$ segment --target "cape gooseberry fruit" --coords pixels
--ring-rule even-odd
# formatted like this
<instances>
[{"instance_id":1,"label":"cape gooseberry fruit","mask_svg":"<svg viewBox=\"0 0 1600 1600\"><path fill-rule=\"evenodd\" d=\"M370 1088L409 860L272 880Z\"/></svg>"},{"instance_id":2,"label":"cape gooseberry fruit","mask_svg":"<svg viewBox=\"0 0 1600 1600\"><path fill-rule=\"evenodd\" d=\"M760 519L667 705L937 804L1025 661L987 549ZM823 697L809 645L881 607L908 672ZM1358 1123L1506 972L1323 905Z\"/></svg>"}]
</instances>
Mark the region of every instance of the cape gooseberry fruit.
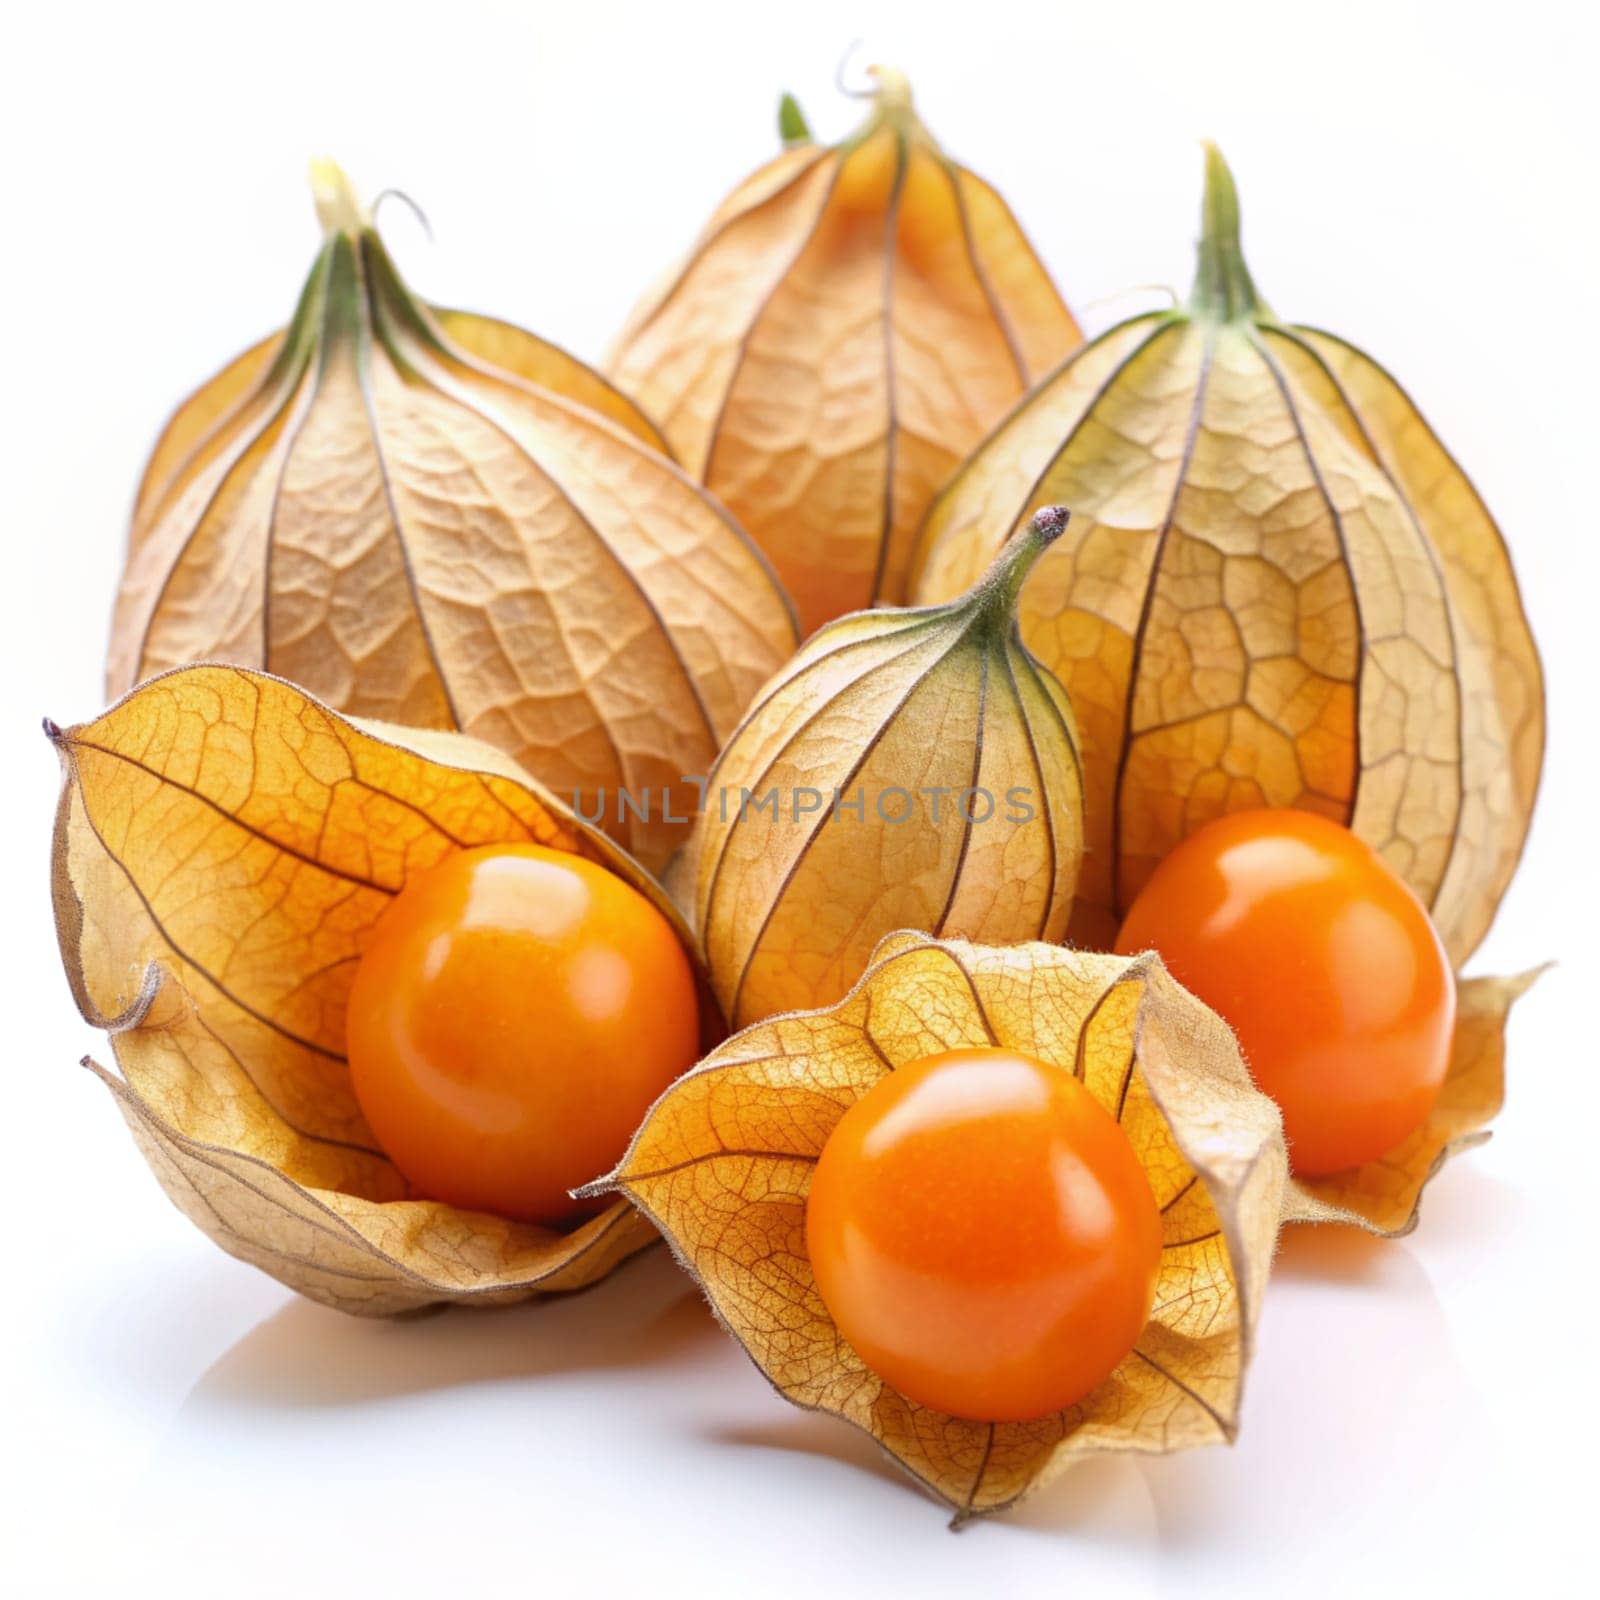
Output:
<instances>
[{"instance_id":1,"label":"cape gooseberry fruit","mask_svg":"<svg viewBox=\"0 0 1600 1600\"><path fill-rule=\"evenodd\" d=\"M916 529L934 492L993 422L1080 338L1075 322L999 193L941 151L915 112L908 82L898 71L875 66L871 108L861 128L837 146L814 144L790 100L780 123L790 147L739 185L714 213L688 257L637 307L610 360L612 375L658 417L684 464L724 500L772 560L796 604L804 633L848 611L903 599L906 567Z\"/></svg>"},{"instance_id":2,"label":"cape gooseberry fruit","mask_svg":"<svg viewBox=\"0 0 1600 1600\"><path fill-rule=\"evenodd\" d=\"M156 446L139 493L111 643L107 680L113 695L170 664L206 658L265 668L298 683L342 711L425 728L459 728L497 745L651 864L659 864L688 831L695 777L704 773L756 689L795 647L791 610L764 559L722 508L657 448L663 440L635 404L570 355L505 322L429 307L409 291L340 169L319 162L312 177L324 238L290 325L241 356L179 407Z\"/></svg>"},{"instance_id":3,"label":"cape gooseberry fruit","mask_svg":"<svg viewBox=\"0 0 1600 1600\"><path fill-rule=\"evenodd\" d=\"M1022 637L1069 690L1083 735L1087 844L1073 942L1104 948L1157 863L1186 835L1224 813L1265 806L1306 808L1351 826L1422 898L1458 966L1483 937L1522 849L1541 768L1544 726L1541 670L1502 537L1476 492L1393 378L1341 338L1280 320L1261 299L1241 254L1237 193L1217 150L1209 149L1198 273L1187 305L1126 320L1071 356L989 437L934 505L921 537L913 596L925 604L959 594L1041 502L1065 501L1075 510L1070 532L1046 555L1020 601Z\"/></svg>"},{"instance_id":4,"label":"cape gooseberry fruit","mask_svg":"<svg viewBox=\"0 0 1600 1600\"><path fill-rule=\"evenodd\" d=\"M1072 711L1058 683L1035 663L1017 636L1014 610L1018 588L1039 554L1062 533L1068 514L1056 507L1041 511L1014 535L971 591L952 603L923 609L862 611L823 627L764 689L714 767L690 858L692 907L718 1000L736 1029L777 1012L829 1004L850 989L883 935L900 928L997 944L1062 937L1069 917L1081 850L1081 784Z\"/></svg>"}]
</instances>

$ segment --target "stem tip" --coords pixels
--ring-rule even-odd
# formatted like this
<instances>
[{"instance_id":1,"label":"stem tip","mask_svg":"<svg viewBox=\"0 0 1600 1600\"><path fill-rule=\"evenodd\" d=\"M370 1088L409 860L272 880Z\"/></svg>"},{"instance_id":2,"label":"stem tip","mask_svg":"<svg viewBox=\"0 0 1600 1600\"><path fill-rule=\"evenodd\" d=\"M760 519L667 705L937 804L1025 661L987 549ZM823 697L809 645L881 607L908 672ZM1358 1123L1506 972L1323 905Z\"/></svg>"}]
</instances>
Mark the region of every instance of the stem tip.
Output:
<instances>
[{"instance_id":1,"label":"stem tip","mask_svg":"<svg viewBox=\"0 0 1600 1600\"><path fill-rule=\"evenodd\" d=\"M360 233L370 226L371 219L367 210L360 202L353 186L342 168L329 157L312 158L309 175L316 212L325 233Z\"/></svg>"},{"instance_id":2,"label":"stem tip","mask_svg":"<svg viewBox=\"0 0 1600 1600\"><path fill-rule=\"evenodd\" d=\"M881 109L889 112L909 113L913 104L911 86L906 74L897 68L875 63L866 69L867 74L875 84L874 94Z\"/></svg>"},{"instance_id":3,"label":"stem tip","mask_svg":"<svg viewBox=\"0 0 1600 1600\"><path fill-rule=\"evenodd\" d=\"M1052 505L1041 508L1032 519L1033 530L1043 545L1049 545L1061 536L1070 521L1070 511L1063 505Z\"/></svg>"},{"instance_id":4,"label":"stem tip","mask_svg":"<svg viewBox=\"0 0 1600 1600\"><path fill-rule=\"evenodd\" d=\"M1225 322L1251 317L1266 310L1252 279L1242 253L1239 198L1234 178L1216 143L1202 140L1205 162L1202 226L1195 282L1190 301L1190 310Z\"/></svg>"}]
</instances>

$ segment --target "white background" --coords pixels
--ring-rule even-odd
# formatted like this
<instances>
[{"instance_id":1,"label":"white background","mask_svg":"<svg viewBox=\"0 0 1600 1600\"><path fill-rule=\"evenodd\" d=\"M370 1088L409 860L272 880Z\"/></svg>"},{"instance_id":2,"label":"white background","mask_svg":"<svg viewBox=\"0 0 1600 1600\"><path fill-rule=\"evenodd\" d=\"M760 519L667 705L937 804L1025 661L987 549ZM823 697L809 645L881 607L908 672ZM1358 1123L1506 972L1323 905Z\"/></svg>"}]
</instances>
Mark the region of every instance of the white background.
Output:
<instances>
[{"instance_id":1,"label":"white background","mask_svg":"<svg viewBox=\"0 0 1600 1600\"><path fill-rule=\"evenodd\" d=\"M7 18L0 137L0 407L5 1027L0 1452L0 1586L15 1594L451 1594L1152 1594L1572 1592L1593 1523L1592 1159L1600 1147L1593 1024L1600 656L1595 46L1578 5L1167 2L962 6L607 4L143 4L32 6ZM1474 475L1509 535L1550 676L1552 744L1532 847L1478 968L1562 961L1515 1016L1509 1106L1495 1141L1438 1180L1418 1234L1389 1246L1325 1232L1286 1240L1235 1450L1080 1467L1017 1514L951 1537L941 1516L842 1425L796 1412L772 1395L659 1251L569 1302L372 1326L312 1305L215 1250L167 1205L78 1056L99 1044L74 1014L48 928L45 860L56 774L37 719L78 720L98 710L101 647L131 491L158 424L179 396L288 314L317 238L302 173L309 153L333 152L368 189L403 185L431 214L433 246L399 206L383 222L419 292L517 319L595 358L631 303L733 181L773 151L776 94L794 88L824 138L860 114L831 87L836 60L854 37L910 73L929 124L952 152L1002 186L1091 328L1135 307L1128 284L1188 284L1203 135L1216 136L1236 167L1256 281L1279 312L1344 332L1391 365Z\"/></svg>"}]
</instances>

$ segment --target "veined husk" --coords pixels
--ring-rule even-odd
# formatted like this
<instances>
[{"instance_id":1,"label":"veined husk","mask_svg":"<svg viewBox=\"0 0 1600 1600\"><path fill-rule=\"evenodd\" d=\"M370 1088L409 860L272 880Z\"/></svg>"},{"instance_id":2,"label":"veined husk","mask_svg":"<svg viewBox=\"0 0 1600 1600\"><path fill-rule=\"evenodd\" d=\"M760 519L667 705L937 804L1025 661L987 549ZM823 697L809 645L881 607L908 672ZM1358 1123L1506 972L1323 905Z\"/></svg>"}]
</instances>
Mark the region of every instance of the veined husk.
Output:
<instances>
[{"instance_id":1,"label":"veined husk","mask_svg":"<svg viewBox=\"0 0 1600 1600\"><path fill-rule=\"evenodd\" d=\"M1030 567L1067 524L1066 514L1054 507L1029 520L967 595L944 607L863 612L824 626L764 689L713 769L685 867L686 894L723 1012L737 1028L777 1012L831 1003L854 984L883 935L904 928L998 943L1061 938L1070 916L1082 842L1082 786L1071 707L1057 682L1034 662L1016 634L1015 597Z\"/></svg>"},{"instance_id":2,"label":"veined husk","mask_svg":"<svg viewBox=\"0 0 1600 1600\"><path fill-rule=\"evenodd\" d=\"M347 712L413 726L462 729L498 746L605 825L649 865L658 866L687 833L693 789L756 689L795 646L793 617L765 561L724 510L660 451L663 440L635 404L574 358L508 323L427 307L405 285L340 170L320 162L313 175L325 238L289 327L243 355L181 406L156 447L139 494L111 640L107 682L113 696L164 667L199 659L223 659L280 673Z\"/></svg>"},{"instance_id":3,"label":"veined husk","mask_svg":"<svg viewBox=\"0 0 1600 1600\"><path fill-rule=\"evenodd\" d=\"M731 1037L658 1100L617 1170L594 1191L619 1190L645 1212L704 1290L722 1321L784 1398L859 1425L960 1520L1009 1506L1081 1456L1107 1451L1165 1452L1232 1439L1288 1178L1278 1110L1252 1086L1232 1034L1217 1016L1171 979L1153 954L1129 959L1034 943L995 949L898 933L884 941L852 993L828 1009L776 1017ZM1154 1307L1145 1332L1112 1376L1077 1405L1034 1422L990 1424L950 1417L909 1401L872 1372L842 1337L815 1287L805 1245L805 1205L813 1167L838 1118L886 1073L941 1050L993 1044L1024 1051L1075 1073L1129 1134L1162 1212L1164 1248Z\"/></svg>"},{"instance_id":4,"label":"veined husk","mask_svg":"<svg viewBox=\"0 0 1600 1600\"><path fill-rule=\"evenodd\" d=\"M999 193L941 151L916 115L904 75L879 66L871 111L857 132L836 147L813 144L789 101L780 123L789 147L734 190L713 215L686 260L645 297L618 339L609 370L659 418L682 462L728 504L772 560L798 608L803 633L857 608L901 601L913 537L934 492L993 421L1080 338L1076 324Z\"/></svg>"},{"instance_id":5,"label":"veined husk","mask_svg":"<svg viewBox=\"0 0 1600 1600\"><path fill-rule=\"evenodd\" d=\"M1347 823L1403 875L1427 905L1457 966L1479 944L1521 853L1543 757L1543 695L1539 662L1500 533L1466 478L1391 376L1338 337L1281 321L1262 303L1242 259L1233 179L1214 148L1209 154L1199 273L1188 306L1124 321L1068 359L988 438L932 509L922 535L912 596L925 604L959 593L1038 504L1064 502L1075 512L1069 533L1041 563L1019 607L1023 638L1069 690L1083 735L1087 845L1073 938L1103 947L1158 861L1188 832L1230 810L1295 804Z\"/></svg>"},{"instance_id":6,"label":"veined husk","mask_svg":"<svg viewBox=\"0 0 1600 1600\"><path fill-rule=\"evenodd\" d=\"M120 1076L87 1061L113 1094L143 1154L173 1202L221 1247L312 1298L357 1314L386 1315L444 1302L496 1304L590 1284L654 1238L650 1228L620 1202L565 1233L416 1198L372 1138L351 1090L344 1058L344 1006L353 972L376 920L408 879L459 847L530 840L587 858L617 873L670 917L700 970L687 929L645 870L492 747L458 734L405 730L346 719L276 677L209 664L172 671L146 683L92 722L66 730L46 725L65 769L53 853L53 895L63 963L83 1016L108 1031ZM722 1034L708 993L701 1003L705 1044Z\"/></svg>"}]
</instances>

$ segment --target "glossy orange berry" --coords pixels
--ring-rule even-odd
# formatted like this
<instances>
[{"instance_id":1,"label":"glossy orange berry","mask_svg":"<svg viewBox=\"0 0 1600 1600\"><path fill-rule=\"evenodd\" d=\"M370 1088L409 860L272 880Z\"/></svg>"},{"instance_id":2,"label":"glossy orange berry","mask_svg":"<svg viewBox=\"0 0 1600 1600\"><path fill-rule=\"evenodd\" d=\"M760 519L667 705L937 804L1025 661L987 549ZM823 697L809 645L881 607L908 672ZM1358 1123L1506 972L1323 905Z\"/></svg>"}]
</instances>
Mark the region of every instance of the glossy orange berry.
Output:
<instances>
[{"instance_id":1,"label":"glossy orange berry","mask_svg":"<svg viewBox=\"0 0 1600 1600\"><path fill-rule=\"evenodd\" d=\"M507 845L460 851L411 881L381 918L355 975L348 1006L347 1043L354 1092L378 1143L423 1196L519 1219L559 1225L583 1212L567 1192L614 1166L652 1100L697 1058L697 999L692 969L672 924L637 890L599 865L536 845Z\"/></svg>"},{"instance_id":2,"label":"glossy orange berry","mask_svg":"<svg viewBox=\"0 0 1600 1600\"><path fill-rule=\"evenodd\" d=\"M1005 1049L963 1049L932 1056L890 1072L844 1114L827 1141L811 1182L806 1215L806 1242L819 1293L840 1330L870 1368L908 1398L946 1413L981 1421L1013 1421L1045 1416L1075 1402L1107 1377L1129 1352L1149 1318L1160 1261L1162 1223L1143 1168L1122 1129L1069 1071Z\"/></svg>"},{"instance_id":3,"label":"glossy orange berry","mask_svg":"<svg viewBox=\"0 0 1600 1600\"><path fill-rule=\"evenodd\" d=\"M1320 1176L1381 1157L1421 1125L1433 1107L1448 1068L1455 1015L1455 983L1444 948L1420 900L1369 846L1337 823L1300 810L1265 809L1222 817L1189 836L1164 859L1130 909L1116 943L1120 954L1156 948L1176 978L1231 1023L1257 1083L1282 1109L1294 1172Z\"/></svg>"}]
</instances>

